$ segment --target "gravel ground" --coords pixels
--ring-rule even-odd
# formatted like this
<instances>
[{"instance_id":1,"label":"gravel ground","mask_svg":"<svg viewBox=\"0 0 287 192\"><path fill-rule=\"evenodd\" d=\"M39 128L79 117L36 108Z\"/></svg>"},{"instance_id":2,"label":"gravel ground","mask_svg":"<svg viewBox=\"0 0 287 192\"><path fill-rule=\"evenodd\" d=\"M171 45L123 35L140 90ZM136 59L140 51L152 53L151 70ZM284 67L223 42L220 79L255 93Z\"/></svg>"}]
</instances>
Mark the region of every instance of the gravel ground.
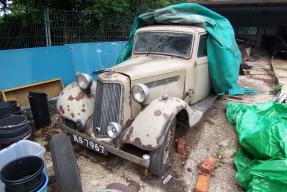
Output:
<instances>
[{"instance_id":1,"label":"gravel ground","mask_svg":"<svg viewBox=\"0 0 287 192\"><path fill-rule=\"evenodd\" d=\"M275 82L272 71L269 58L262 56L258 52L256 56L260 58L253 62L246 62L253 67L250 71L250 75L240 76L239 81L239 85L246 87L252 87L256 89L257 93L256 95L232 96L225 96L219 99L207 114L205 119L199 127L194 128L191 132L195 132L192 137L193 140L191 142L193 147L186 164L186 170L183 178L189 187L189 191L191 191L195 185L197 176L197 165L208 157L213 156L220 159L218 166L214 173L214 177L212 177L210 185L210 192L216 192L243 191L235 182L234 175L235 177L235 169L233 163L233 156L239 146L234 128L227 120L225 117L225 106L227 101L239 102L248 104L265 102L270 100L274 97L270 93L272 86Z\"/></svg>"},{"instance_id":2,"label":"gravel ground","mask_svg":"<svg viewBox=\"0 0 287 192\"><path fill-rule=\"evenodd\" d=\"M143 169L139 166L112 155L108 156L104 156L96 154L80 146L74 146L76 156L81 175L83 190L85 192L91 192L100 191L105 188L108 184L115 182L126 184L133 180L140 184L142 192L181 191L193 191L197 177L197 165L211 155L220 159L217 167L214 172L209 188L211 192L243 191L240 187L236 185L234 177L235 173L235 169L233 165L233 156L239 146L237 142L237 138L233 126L225 119L225 106L226 102L231 101L240 102L248 104L257 103L271 100L273 96L269 93L273 84L275 83L269 59L255 52L255 58L257 57L254 62L247 62L253 67L250 71L250 75L240 76L239 80L239 84L243 86L256 88L258 94L254 95L234 96L224 96L218 99L215 104L205 116L201 123L196 127L191 128L186 137L186 155L175 154L171 169L161 178L157 178L150 175L146 176ZM43 129L36 132L36 140L44 145L48 149L46 155L48 169L50 178L49 191L56 191L53 168L50 153L48 148L47 141L53 134L60 132L57 127L52 126L48 129ZM170 173L173 177L168 184L163 185L161 181ZM55 115L54 121L58 119Z\"/></svg>"}]
</instances>

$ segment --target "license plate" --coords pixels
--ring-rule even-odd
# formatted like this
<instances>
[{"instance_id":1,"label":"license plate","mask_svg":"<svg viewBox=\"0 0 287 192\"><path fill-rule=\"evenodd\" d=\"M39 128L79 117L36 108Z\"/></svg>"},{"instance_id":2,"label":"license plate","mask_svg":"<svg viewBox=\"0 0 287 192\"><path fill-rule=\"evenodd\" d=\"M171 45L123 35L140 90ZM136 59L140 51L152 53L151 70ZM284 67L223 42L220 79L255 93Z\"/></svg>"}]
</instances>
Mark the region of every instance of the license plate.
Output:
<instances>
[{"instance_id":1,"label":"license plate","mask_svg":"<svg viewBox=\"0 0 287 192\"><path fill-rule=\"evenodd\" d=\"M92 150L100 153L104 153L104 149L105 151L104 147L92 141L87 139L75 134L72 134L72 139L73 141L82 145Z\"/></svg>"}]
</instances>

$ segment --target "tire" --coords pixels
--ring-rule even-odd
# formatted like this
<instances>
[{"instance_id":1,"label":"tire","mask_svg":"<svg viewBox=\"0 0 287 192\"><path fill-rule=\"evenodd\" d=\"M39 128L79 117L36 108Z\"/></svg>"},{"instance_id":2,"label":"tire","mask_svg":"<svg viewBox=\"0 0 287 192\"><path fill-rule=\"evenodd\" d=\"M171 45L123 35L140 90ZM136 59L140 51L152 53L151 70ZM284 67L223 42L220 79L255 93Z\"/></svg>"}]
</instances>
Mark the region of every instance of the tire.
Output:
<instances>
[{"instance_id":1,"label":"tire","mask_svg":"<svg viewBox=\"0 0 287 192\"><path fill-rule=\"evenodd\" d=\"M173 120L168 129L167 135L166 135L163 143L160 147L155 150L150 152L150 161L149 172L156 176L160 177L170 166L171 164L174 151L174 142L175 132L176 122L177 121Z\"/></svg>"},{"instance_id":2,"label":"tire","mask_svg":"<svg viewBox=\"0 0 287 192\"><path fill-rule=\"evenodd\" d=\"M79 169L76 160L73 149L70 139L66 134L62 133L59 134L55 135L54 135L50 141L49 145L50 147L53 165L55 173L55 177L56 181L57 189L60 192L82 192L82 188Z\"/></svg>"}]
</instances>

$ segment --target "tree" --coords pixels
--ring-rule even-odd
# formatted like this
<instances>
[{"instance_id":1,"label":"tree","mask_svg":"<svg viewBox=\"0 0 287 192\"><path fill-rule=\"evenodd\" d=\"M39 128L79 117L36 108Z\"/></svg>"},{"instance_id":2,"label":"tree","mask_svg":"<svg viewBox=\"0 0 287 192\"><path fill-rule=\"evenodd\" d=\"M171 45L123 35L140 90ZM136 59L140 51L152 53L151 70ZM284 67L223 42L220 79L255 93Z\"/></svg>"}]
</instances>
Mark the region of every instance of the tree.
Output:
<instances>
[{"instance_id":1,"label":"tree","mask_svg":"<svg viewBox=\"0 0 287 192\"><path fill-rule=\"evenodd\" d=\"M101 18L107 15L117 15L125 17L136 16L139 12L148 11L164 6L172 1L170 0L156 0L158 1L150 0L39 0L13 0L13 6L15 7L19 6L23 6L27 9L42 9L48 7L51 9L75 11L90 11L97 14ZM2 0L0 1L6 1Z\"/></svg>"},{"instance_id":2,"label":"tree","mask_svg":"<svg viewBox=\"0 0 287 192\"><path fill-rule=\"evenodd\" d=\"M9 6L11 3L11 1L7 0L0 0L0 12L2 12L6 13L6 11L7 11Z\"/></svg>"},{"instance_id":3,"label":"tree","mask_svg":"<svg viewBox=\"0 0 287 192\"><path fill-rule=\"evenodd\" d=\"M173 0L85 0L11 0L0 0L3 9L9 9L9 13L2 17L0 13L0 49L7 48L5 44L6 39L3 34L9 37L18 38L14 40L12 48L42 46L45 42L44 26L48 23L50 25L52 41L53 45L58 44L84 42L104 41L127 40L129 35L129 31L134 19L138 14L166 6ZM43 11L47 6L49 9L50 22L44 23L44 15ZM12 45L11 42L6 44Z\"/></svg>"}]
</instances>

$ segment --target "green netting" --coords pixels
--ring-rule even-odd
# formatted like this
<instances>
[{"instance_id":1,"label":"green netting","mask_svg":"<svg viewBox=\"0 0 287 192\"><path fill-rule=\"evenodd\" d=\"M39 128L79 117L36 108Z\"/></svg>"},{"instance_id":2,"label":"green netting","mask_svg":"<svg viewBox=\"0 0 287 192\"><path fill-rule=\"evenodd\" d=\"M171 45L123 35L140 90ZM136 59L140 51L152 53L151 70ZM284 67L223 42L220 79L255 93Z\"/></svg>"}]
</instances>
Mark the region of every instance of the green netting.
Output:
<instances>
[{"instance_id":1,"label":"green netting","mask_svg":"<svg viewBox=\"0 0 287 192\"><path fill-rule=\"evenodd\" d=\"M226 117L236 127L236 131L238 135L240 146L241 144L241 150L237 152L234 161L237 169L236 178L237 183L241 185L246 191L255 192L272 192L287 191L287 104L285 104L270 102L248 106L243 104L230 102L227 105Z\"/></svg>"},{"instance_id":2,"label":"green netting","mask_svg":"<svg viewBox=\"0 0 287 192\"><path fill-rule=\"evenodd\" d=\"M119 63L130 58L132 51L134 35L136 30L149 25L162 24L174 24L195 25L199 25L205 28L209 35L207 42L207 46L209 69L210 77L213 90L218 94L222 94L226 93L231 94L237 94L254 93L254 89L248 89L240 87L237 84L240 62L241 64L241 55L235 39L233 28L227 19L220 15L206 8L195 3L180 3L150 12L139 15L134 22L130 34L129 41L123 49L117 61Z\"/></svg>"}]
</instances>

